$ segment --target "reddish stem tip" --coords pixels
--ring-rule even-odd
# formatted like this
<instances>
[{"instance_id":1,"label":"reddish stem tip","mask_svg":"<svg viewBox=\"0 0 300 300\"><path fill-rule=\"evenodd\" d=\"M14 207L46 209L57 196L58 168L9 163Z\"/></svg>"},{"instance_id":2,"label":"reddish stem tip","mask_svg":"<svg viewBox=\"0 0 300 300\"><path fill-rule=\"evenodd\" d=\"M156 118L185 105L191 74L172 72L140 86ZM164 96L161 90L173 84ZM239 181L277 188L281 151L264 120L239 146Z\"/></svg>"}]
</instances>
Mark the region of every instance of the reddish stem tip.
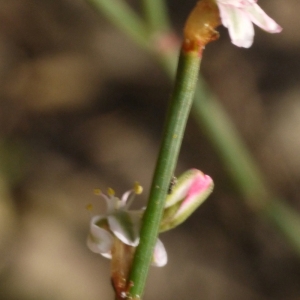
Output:
<instances>
[{"instance_id":1,"label":"reddish stem tip","mask_svg":"<svg viewBox=\"0 0 300 300\"><path fill-rule=\"evenodd\" d=\"M219 33L214 29L221 24L219 10L215 2L211 0L200 0L190 14L186 22L184 30L184 35L183 50L187 52L198 52L201 56L202 51L206 44L219 38Z\"/></svg>"}]
</instances>

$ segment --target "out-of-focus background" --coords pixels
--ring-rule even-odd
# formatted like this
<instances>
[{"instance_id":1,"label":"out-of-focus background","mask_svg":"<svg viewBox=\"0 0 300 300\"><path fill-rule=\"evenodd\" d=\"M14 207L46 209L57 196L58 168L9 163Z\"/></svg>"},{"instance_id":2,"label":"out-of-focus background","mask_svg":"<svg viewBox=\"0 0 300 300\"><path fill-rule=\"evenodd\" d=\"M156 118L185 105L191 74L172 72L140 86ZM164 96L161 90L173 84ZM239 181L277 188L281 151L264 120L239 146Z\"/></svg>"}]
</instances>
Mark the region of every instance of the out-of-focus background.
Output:
<instances>
[{"instance_id":1,"label":"out-of-focus background","mask_svg":"<svg viewBox=\"0 0 300 300\"><path fill-rule=\"evenodd\" d=\"M86 204L98 201L99 214L105 210L105 204L93 194L93 189L113 187L119 196L137 180L146 188L137 206L143 206L146 200L157 153L167 101L171 92L171 83L154 58L139 48L83 0L0 0L0 256L0 299L7 300L108 300L114 297L109 281L109 261L89 251L85 245L90 215L85 209ZM169 264L161 269L151 268L145 299L266 300L300 300L300 258L271 224L254 214L242 199L206 135L196 127L195 122L191 117L186 133L178 167L178 173L195 166L213 177L216 185L214 193L193 216L177 229L161 235L169 256ZM239 49L231 44L226 30L220 28L221 38L206 48L201 72L224 106L275 191L285 197L296 210L300 211L300 100L300 19L298 15L300 4L298 0L261 0L260 4L283 28L282 34L270 35L256 28L255 43L250 49ZM196 1L168 1L171 19L179 36L185 19ZM139 11L139 1L131 0L131 4Z\"/></svg>"}]
</instances>

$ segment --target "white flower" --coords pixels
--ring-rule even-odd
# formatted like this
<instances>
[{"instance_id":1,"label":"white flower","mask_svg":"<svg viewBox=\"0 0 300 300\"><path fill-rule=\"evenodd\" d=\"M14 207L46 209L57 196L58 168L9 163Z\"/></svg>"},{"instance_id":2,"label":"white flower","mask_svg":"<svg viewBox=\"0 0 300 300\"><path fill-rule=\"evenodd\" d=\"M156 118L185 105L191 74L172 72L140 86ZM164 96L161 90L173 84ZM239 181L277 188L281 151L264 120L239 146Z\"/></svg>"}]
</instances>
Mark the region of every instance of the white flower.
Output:
<instances>
[{"instance_id":1,"label":"white flower","mask_svg":"<svg viewBox=\"0 0 300 300\"><path fill-rule=\"evenodd\" d=\"M142 187L136 183L135 188L124 193L121 199L117 198L112 188L108 190L108 196L99 191L97 193L105 199L107 204L107 213L104 215L97 215L92 218L90 224L90 230L87 241L87 246L92 252L100 254L107 258L112 258L112 251L116 238L124 244L135 248L139 242L139 234L142 216L144 212L144 209L133 211L135 210L128 210L136 194L140 194L142 191ZM159 239L155 246L152 262L152 265L160 267L165 265L167 262L167 254L163 244Z\"/></svg>"},{"instance_id":2,"label":"white flower","mask_svg":"<svg viewBox=\"0 0 300 300\"><path fill-rule=\"evenodd\" d=\"M122 245L128 245L124 253L129 252L139 244L139 235L144 209L134 211L128 209L134 199L135 195L142 193L142 187L136 183L134 189L127 191L119 200L112 189L108 189L108 196L99 191L97 193L105 199L107 203L107 213L104 215L99 215L92 217L90 224L90 230L87 241L87 245L90 250L107 258L112 258L118 261L115 256ZM169 230L177 226L183 222L199 207L212 191L213 187L213 182L211 178L200 171L195 169L191 169L182 174L178 179L178 181L171 186L166 200L162 219L160 225L159 231L161 232ZM162 242L158 239L155 246L152 259L152 265L160 267L167 263L167 254Z\"/></svg>"},{"instance_id":3,"label":"white flower","mask_svg":"<svg viewBox=\"0 0 300 300\"><path fill-rule=\"evenodd\" d=\"M256 4L257 0L214 0L219 8L221 20L223 25L228 28L230 37L233 44L240 47L248 48L252 45L254 36L254 30L253 23L269 33L276 33L281 32L282 28L272 19Z\"/></svg>"}]
</instances>

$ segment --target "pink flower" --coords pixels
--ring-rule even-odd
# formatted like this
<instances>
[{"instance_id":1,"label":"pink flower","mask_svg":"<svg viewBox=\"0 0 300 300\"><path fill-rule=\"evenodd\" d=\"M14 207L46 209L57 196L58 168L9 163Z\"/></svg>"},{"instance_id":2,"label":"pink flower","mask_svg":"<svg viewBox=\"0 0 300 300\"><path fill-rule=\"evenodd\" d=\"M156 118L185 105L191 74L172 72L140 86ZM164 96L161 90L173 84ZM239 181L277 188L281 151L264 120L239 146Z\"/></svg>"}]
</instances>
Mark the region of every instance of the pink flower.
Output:
<instances>
[{"instance_id":1,"label":"pink flower","mask_svg":"<svg viewBox=\"0 0 300 300\"><path fill-rule=\"evenodd\" d=\"M178 181L173 188L171 193L166 197L165 207L163 215L160 226L160 232L166 231L171 229L179 225L185 221L207 198L211 193L213 189L214 184L210 176L206 175L200 171L196 169L190 169L181 175L178 179Z\"/></svg>"},{"instance_id":2,"label":"pink flower","mask_svg":"<svg viewBox=\"0 0 300 300\"><path fill-rule=\"evenodd\" d=\"M254 36L254 30L253 23L269 33L277 33L281 32L282 28L272 19L256 4L257 0L214 0L218 6L222 23L227 29L228 27L230 37L233 44L239 47L249 48L252 45Z\"/></svg>"}]
</instances>

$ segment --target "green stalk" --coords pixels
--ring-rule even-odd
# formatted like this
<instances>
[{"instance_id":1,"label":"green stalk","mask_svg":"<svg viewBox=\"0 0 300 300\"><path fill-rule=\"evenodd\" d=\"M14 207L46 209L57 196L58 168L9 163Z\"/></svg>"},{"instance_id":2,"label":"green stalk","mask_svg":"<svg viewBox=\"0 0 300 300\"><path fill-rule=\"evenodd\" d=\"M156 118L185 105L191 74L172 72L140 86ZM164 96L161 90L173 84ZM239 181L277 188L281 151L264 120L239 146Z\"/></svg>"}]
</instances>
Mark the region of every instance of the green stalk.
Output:
<instances>
[{"instance_id":1,"label":"green stalk","mask_svg":"<svg viewBox=\"0 0 300 300\"><path fill-rule=\"evenodd\" d=\"M159 0L143 0L142 2L145 19L146 22L150 31L150 32L155 33L162 32L166 32L170 30L170 22L168 16L168 12L165 1Z\"/></svg>"},{"instance_id":2,"label":"green stalk","mask_svg":"<svg viewBox=\"0 0 300 300\"><path fill-rule=\"evenodd\" d=\"M211 94L205 86L204 80L200 77L196 93L195 104L192 111L198 124L202 126L206 131L209 138L223 162L241 194L246 199L247 203L253 210L269 220L277 227L294 249L300 254L300 221L299 214L293 210L287 202L282 198L278 199L271 190L266 180L259 167L243 142L238 132L223 108L221 103ZM156 57L168 75L172 78L175 70L176 58L175 51L172 53L158 52L155 44L150 42L149 35L153 36L155 32L149 33L147 25L138 17L124 1L116 0L87 0L94 4L96 8L106 15L111 22L123 32L130 36L136 43ZM156 3L151 4L151 0L145 0L144 8L146 12L148 23L154 24L155 13L158 9L153 9L155 4L157 8L162 4L162 0L152 0ZM163 31L156 24L158 33ZM165 24L161 21L156 23ZM158 17L162 20L163 16ZM166 10L158 10L161 12Z\"/></svg>"},{"instance_id":3,"label":"green stalk","mask_svg":"<svg viewBox=\"0 0 300 300\"><path fill-rule=\"evenodd\" d=\"M259 210L266 205L274 196L267 183L264 177L250 153L243 143L235 127L221 106L221 105L208 90L202 81L198 84L193 111L195 119L200 126L205 128L207 136L210 138L216 150L234 181L241 194L246 200L249 206L255 211Z\"/></svg>"},{"instance_id":4,"label":"green stalk","mask_svg":"<svg viewBox=\"0 0 300 300\"><path fill-rule=\"evenodd\" d=\"M148 48L149 44L148 42L149 38L149 31L146 27L144 22L131 8L124 0L87 0L88 2L98 10L99 10L113 23L119 28L136 42L136 43L144 48Z\"/></svg>"},{"instance_id":5,"label":"green stalk","mask_svg":"<svg viewBox=\"0 0 300 300\"><path fill-rule=\"evenodd\" d=\"M160 150L153 179L148 204L143 219L143 224L141 229L139 246L137 247L129 280L129 283L133 283L128 299L138 299L142 296L148 271L151 261L157 237L165 200L169 186L177 161L188 117L193 100L198 74L200 63L200 58L198 52L186 52L182 50L180 55L175 83L174 91L170 101Z\"/></svg>"},{"instance_id":6,"label":"green stalk","mask_svg":"<svg viewBox=\"0 0 300 300\"><path fill-rule=\"evenodd\" d=\"M283 233L286 239L294 248L296 250L300 253L300 238L299 240L300 232L300 223L299 214L293 209L284 201L280 199L272 199L269 204L263 212L263 217L267 217L268 219L272 220L275 225L281 233Z\"/></svg>"}]
</instances>

